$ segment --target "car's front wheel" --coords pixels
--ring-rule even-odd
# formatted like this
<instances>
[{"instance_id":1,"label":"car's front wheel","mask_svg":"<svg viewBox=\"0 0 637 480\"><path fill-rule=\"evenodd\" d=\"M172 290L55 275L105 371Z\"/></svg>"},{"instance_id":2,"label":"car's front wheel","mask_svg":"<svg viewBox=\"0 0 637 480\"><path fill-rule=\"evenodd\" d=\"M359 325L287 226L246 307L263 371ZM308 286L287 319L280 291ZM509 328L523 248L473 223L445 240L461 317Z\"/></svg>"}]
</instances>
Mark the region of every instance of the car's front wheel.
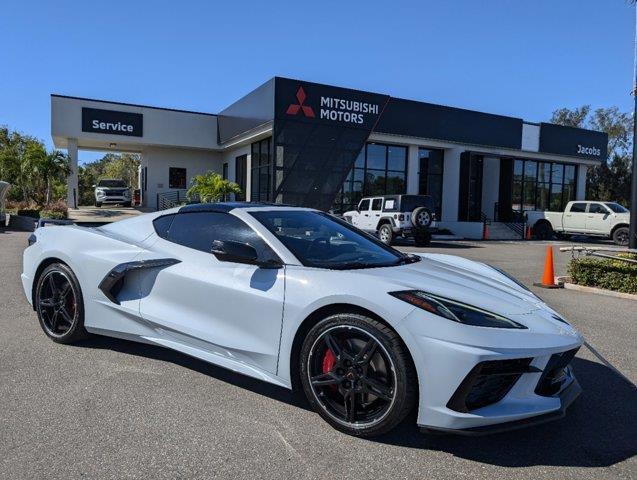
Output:
<instances>
[{"instance_id":1,"label":"car's front wheel","mask_svg":"<svg viewBox=\"0 0 637 480\"><path fill-rule=\"evenodd\" d=\"M405 418L415 405L417 394L417 379L414 367L403 343L396 333L385 325L371 318L357 314L344 313L330 316L321 321L310 330L303 343L300 356L300 375L304 392L314 409L330 424L337 429L354 436L368 437L382 434L394 428Z\"/></svg>"},{"instance_id":2,"label":"car's front wheel","mask_svg":"<svg viewBox=\"0 0 637 480\"><path fill-rule=\"evenodd\" d=\"M88 335L84 327L84 314L82 293L77 279L73 272L67 265L60 263L54 263L45 268L37 280L34 298L34 304L41 327L47 336L56 342L68 344L84 338Z\"/></svg>"},{"instance_id":3,"label":"car's front wheel","mask_svg":"<svg viewBox=\"0 0 637 480\"><path fill-rule=\"evenodd\" d=\"M628 227L619 227L613 232L612 239L614 243L621 246L625 246L629 244L630 235Z\"/></svg>"},{"instance_id":4,"label":"car's front wheel","mask_svg":"<svg viewBox=\"0 0 637 480\"><path fill-rule=\"evenodd\" d=\"M391 245L393 240L394 236L391 225L389 224L384 224L380 226L378 233L379 238L383 243L387 245Z\"/></svg>"}]
</instances>

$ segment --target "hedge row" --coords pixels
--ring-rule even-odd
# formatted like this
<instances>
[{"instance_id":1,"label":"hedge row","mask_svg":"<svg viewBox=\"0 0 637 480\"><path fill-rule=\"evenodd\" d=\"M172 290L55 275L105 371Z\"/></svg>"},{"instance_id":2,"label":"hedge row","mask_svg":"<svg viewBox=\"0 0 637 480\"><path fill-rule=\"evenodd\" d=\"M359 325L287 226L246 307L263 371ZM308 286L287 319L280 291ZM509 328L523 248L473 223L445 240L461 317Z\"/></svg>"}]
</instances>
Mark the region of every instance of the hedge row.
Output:
<instances>
[{"instance_id":1,"label":"hedge row","mask_svg":"<svg viewBox=\"0 0 637 480\"><path fill-rule=\"evenodd\" d=\"M568 267L568 272L571 277L573 282L580 285L596 287L626 293L637 294L637 264L613 259L604 259L592 257L584 257L571 260ZM619 254L618 256L637 260L637 254Z\"/></svg>"}]
</instances>

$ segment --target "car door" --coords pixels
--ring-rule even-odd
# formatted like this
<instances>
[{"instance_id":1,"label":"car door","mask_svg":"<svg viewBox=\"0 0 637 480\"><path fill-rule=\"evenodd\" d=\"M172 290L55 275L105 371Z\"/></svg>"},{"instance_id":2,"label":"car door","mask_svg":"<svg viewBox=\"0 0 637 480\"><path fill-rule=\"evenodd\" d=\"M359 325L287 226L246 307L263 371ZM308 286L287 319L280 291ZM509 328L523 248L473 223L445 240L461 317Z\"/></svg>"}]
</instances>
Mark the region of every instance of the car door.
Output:
<instances>
[{"instance_id":1,"label":"car door","mask_svg":"<svg viewBox=\"0 0 637 480\"><path fill-rule=\"evenodd\" d=\"M276 372L284 299L284 269L265 269L252 265L219 261L210 251L214 240L231 240L250 244L257 250L260 259L278 258L261 237L239 218L228 213L198 212L176 214L168 230L157 230L160 237L151 249L181 261L162 270L153 278L149 279L141 286L140 315L157 328L162 337L250 366L254 366L272 373Z\"/></svg>"},{"instance_id":2,"label":"car door","mask_svg":"<svg viewBox=\"0 0 637 480\"><path fill-rule=\"evenodd\" d=\"M590 203L586 217L586 231L590 233L603 234L601 233L609 234L610 230L611 212L605 206L600 203Z\"/></svg>"},{"instance_id":3,"label":"car door","mask_svg":"<svg viewBox=\"0 0 637 480\"><path fill-rule=\"evenodd\" d=\"M356 227L363 230L367 230L369 225L370 205L370 199L362 199L359 203L356 215L352 219L352 224Z\"/></svg>"},{"instance_id":4,"label":"car door","mask_svg":"<svg viewBox=\"0 0 637 480\"><path fill-rule=\"evenodd\" d=\"M370 230L376 231L381 215L383 203L383 197L372 198L371 204L370 211L369 231Z\"/></svg>"},{"instance_id":5,"label":"car door","mask_svg":"<svg viewBox=\"0 0 637 480\"><path fill-rule=\"evenodd\" d=\"M570 209L563 214L563 227L566 232L584 232L586 229L586 220L587 212L586 214L587 202L575 202L570 205Z\"/></svg>"}]
</instances>

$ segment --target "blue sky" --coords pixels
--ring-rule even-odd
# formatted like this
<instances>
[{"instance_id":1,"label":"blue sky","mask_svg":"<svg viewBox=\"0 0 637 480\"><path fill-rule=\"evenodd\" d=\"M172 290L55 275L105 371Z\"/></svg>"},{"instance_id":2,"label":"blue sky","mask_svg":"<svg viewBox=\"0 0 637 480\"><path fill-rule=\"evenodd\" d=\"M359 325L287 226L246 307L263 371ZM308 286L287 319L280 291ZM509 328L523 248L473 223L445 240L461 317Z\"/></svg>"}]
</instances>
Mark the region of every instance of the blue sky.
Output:
<instances>
[{"instance_id":1,"label":"blue sky","mask_svg":"<svg viewBox=\"0 0 637 480\"><path fill-rule=\"evenodd\" d=\"M555 108L590 104L594 107L616 105L626 112L633 107L630 94L633 70L634 10L626 0L434 1L207 2L203 1L19 1L5 0L0 15L1 70L0 75L0 124L37 136L50 145L50 93L56 93L216 113L272 76L278 75L372 91L402 97L520 117L534 122L548 119ZM79 159L84 162L100 155L84 152Z\"/></svg>"}]
</instances>

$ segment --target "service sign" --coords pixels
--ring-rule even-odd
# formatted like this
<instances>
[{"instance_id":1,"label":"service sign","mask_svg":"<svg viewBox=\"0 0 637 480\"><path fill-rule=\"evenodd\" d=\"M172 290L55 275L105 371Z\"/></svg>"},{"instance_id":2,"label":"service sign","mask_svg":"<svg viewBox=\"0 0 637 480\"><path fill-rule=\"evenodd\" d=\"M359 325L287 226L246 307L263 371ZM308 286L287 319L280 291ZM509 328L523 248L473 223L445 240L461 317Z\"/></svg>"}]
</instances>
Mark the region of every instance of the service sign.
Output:
<instances>
[{"instance_id":1,"label":"service sign","mask_svg":"<svg viewBox=\"0 0 637 480\"><path fill-rule=\"evenodd\" d=\"M607 156L607 151L608 137L606 133L576 128L545 123L542 123L540 127L540 151L542 152L559 154L605 161Z\"/></svg>"},{"instance_id":2,"label":"service sign","mask_svg":"<svg viewBox=\"0 0 637 480\"><path fill-rule=\"evenodd\" d=\"M90 108L82 108L82 131L85 132L142 137L143 135L143 115L137 113L109 110Z\"/></svg>"},{"instance_id":3,"label":"service sign","mask_svg":"<svg viewBox=\"0 0 637 480\"><path fill-rule=\"evenodd\" d=\"M334 124L371 130L381 114L389 96L355 90L329 86L307 82L303 82L280 78L277 78L276 89L276 117L280 119L301 121L311 123Z\"/></svg>"}]
</instances>

